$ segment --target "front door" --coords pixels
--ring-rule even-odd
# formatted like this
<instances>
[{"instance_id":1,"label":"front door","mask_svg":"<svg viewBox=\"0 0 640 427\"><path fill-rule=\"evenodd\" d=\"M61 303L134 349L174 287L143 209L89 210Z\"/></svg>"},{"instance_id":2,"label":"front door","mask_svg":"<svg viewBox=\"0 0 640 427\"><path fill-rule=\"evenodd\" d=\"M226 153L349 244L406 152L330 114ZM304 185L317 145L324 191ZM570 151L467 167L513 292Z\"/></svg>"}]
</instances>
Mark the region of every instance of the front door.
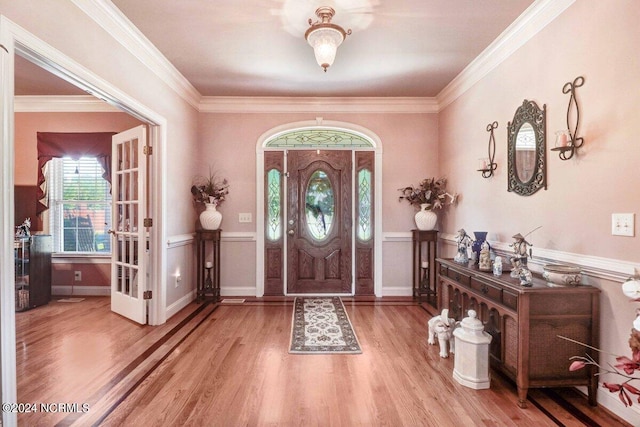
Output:
<instances>
[{"instance_id":1,"label":"front door","mask_svg":"<svg viewBox=\"0 0 640 427\"><path fill-rule=\"evenodd\" d=\"M324 151L290 150L288 154L287 169L289 178L287 182L288 205L287 230L287 293L292 294L352 293L352 203L351 184L352 178L351 151Z\"/></svg>"},{"instance_id":2,"label":"front door","mask_svg":"<svg viewBox=\"0 0 640 427\"><path fill-rule=\"evenodd\" d=\"M112 235L111 310L141 324L146 324L146 302L143 297L143 293L146 288L148 250L147 228L144 220L147 214L147 157L145 149L147 142L145 125L112 136L112 180L113 230L109 230Z\"/></svg>"}]
</instances>

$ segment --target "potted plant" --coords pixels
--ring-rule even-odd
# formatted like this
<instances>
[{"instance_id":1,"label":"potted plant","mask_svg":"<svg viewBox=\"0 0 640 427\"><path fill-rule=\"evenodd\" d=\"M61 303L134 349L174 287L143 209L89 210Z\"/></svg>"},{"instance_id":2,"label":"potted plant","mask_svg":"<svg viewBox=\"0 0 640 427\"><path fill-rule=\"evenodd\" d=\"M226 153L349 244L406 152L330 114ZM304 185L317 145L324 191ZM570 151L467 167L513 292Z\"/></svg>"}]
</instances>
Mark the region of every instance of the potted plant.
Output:
<instances>
[{"instance_id":1,"label":"potted plant","mask_svg":"<svg viewBox=\"0 0 640 427\"><path fill-rule=\"evenodd\" d=\"M195 178L191 189L191 193L195 203L203 203L206 209L200 213L200 223L203 229L210 230L214 230L218 229L222 220L222 214L217 210L217 206L221 205L226 199L226 197L229 193L229 184L227 178L220 179L210 166L208 176L199 176Z\"/></svg>"},{"instance_id":2,"label":"potted plant","mask_svg":"<svg viewBox=\"0 0 640 427\"><path fill-rule=\"evenodd\" d=\"M434 229L437 221L437 215L433 211L437 209L441 209L449 205L456 203L458 195L455 192L452 196L446 189L446 178L425 178L416 186L407 186L398 190L402 193L399 197L399 201L405 200L417 209L419 209L415 216L416 226L421 230L430 230Z\"/></svg>"}]
</instances>

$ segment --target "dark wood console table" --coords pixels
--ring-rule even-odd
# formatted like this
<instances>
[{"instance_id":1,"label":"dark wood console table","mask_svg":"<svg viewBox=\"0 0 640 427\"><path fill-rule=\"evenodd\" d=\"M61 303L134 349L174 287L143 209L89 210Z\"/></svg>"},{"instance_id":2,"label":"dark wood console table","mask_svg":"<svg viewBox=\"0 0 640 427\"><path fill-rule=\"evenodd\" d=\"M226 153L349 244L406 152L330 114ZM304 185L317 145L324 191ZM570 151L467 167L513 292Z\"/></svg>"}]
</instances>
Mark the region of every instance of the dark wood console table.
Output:
<instances>
[{"instance_id":1,"label":"dark wood console table","mask_svg":"<svg viewBox=\"0 0 640 427\"><path fill-rule=\"evenodd\" d=\"M438 231L434 230L417 230L412 230L413 282L413 297L418 298L418 302L422 303L423 295L432 315L435 314L438 308L437 301L436 274L436 253L437 237Z\"/></svg>"},{"instance_id":2,"label":"dark wood console table","mask_svg":"<svg viewBox=\"0 0 640 427\"><path fill-rule=\"evenodd\" d=\"M197 300L201 301L209 299L216 303L220 298L220 242L222 229L216 230L196 230L196 240L197 262L196 272L197 280ZM206 260L208 246L210 246L210 251L212 257L210 261Z\"/></svg>"},{"instance_id":3,"label":"dark wood console table","mask_svg":"<svg viewBox=\"0 0 640 427\"><path fill-rule=\"evenodd\" d=\"M507 271L497 278L490 272L481 272L473 264L461 265L450 260L438 259L438 306L449 309L449 316L459 321L466 316L469 309L475 310L485 326L485 331L492 335L489 356L491 366L501 371L516 382L520 407L526 407L527 389L542 387L588 386L589 403L595 407L598 382L595 367L589 366L574 372L569 371L570 357L587 353L598 362L598 352L557 337L564 336L595 347L599 347L599 302L600 290L591 286L553 287L540 277L534 277L532 287L522 287L517 278L511 278Z\"/></svg>"}]
</instances>

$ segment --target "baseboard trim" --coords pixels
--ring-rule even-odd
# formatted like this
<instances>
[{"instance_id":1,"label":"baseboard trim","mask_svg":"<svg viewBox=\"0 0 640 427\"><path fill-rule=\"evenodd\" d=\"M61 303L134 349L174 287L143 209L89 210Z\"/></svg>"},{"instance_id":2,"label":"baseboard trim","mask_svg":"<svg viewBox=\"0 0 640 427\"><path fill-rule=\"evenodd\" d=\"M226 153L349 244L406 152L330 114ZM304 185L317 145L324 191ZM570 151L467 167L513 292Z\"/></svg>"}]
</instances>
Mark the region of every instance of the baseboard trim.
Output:
<instances>
[{"instance_id":1,"label":"baseboard trim","mask_svg":"<svg viewBox=\"0 0 640 427\"><path fill-rule=\"evenodd\" d=\"M246 287L232 287L234 288L226 287L221 287L221 296L224 297L250 296L256 296L256 288L248 286Z\"/></svg>"},{"instance_id":2,"label":"baseboard trim","mask_svg":"<svg viewBox=\"0 0 640 427\"><path fill-rule=\"evenodd\" d=\"M52 285L52 295L59 296L68 296L72 295L77 296L77 295L88 296L110 296L111 292L111 286L80 286L58 285Z\"/></svg>"},{"instance_id":3,"label":"baseboard trim","mask_svg":"<svg viewBox=\"0 0 640 427\"><path fill-rule=\"evenodd\" d=\"M382 289L382 297L393 297L408 296L412 296L413 292L412 288L409 286L400 287L398 286L393 286L389 287L383 286Z\"/></svg>"},{"instance_id":4,"label":"baseboard trim","mask_svg":"<svg viewBox=\"0 0 640 427\"><path fill-rule=\"evenodd\" d=\"M166 308L166 318L167 320L191 303L191 302L195 300L196 296L196 292L197 291L193 290Z\"/></svg>"}]
</instances>

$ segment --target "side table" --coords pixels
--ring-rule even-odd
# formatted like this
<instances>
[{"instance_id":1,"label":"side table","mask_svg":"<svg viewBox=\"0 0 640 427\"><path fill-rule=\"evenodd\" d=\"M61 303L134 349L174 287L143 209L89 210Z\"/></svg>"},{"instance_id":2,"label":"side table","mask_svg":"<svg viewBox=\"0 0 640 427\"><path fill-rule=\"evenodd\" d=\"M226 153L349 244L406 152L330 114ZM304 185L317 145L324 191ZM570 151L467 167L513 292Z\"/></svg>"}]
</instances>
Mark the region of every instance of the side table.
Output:
<instances>
[{"instance_id":1,"label":"side table","mask_svg":"<svg viewBox=\"0 0 640 427\"><path fill-rule=\"evenodd\" d=\"M210 300L214 302L218 302L220 298L220 247L221 229L215 230L196 230L196 251L197 265L196 269L197 285L197 301ZM207 260L207 251L211 254Z\"/></svg>"},{"instance_id":2,"label":"side table","mask_svg":"<svg viewBox=\"0 0 640 427\"><path fill-rule=\"evenodd\" d=\"M436 275L436 258L437 230L418 230L414 229L412 233L413 274L413 297L418 298L418 302L422 303L423 295L428 306L433 309L431 314L437 314L437 298Z\"/></svg>"}]
</instances>

